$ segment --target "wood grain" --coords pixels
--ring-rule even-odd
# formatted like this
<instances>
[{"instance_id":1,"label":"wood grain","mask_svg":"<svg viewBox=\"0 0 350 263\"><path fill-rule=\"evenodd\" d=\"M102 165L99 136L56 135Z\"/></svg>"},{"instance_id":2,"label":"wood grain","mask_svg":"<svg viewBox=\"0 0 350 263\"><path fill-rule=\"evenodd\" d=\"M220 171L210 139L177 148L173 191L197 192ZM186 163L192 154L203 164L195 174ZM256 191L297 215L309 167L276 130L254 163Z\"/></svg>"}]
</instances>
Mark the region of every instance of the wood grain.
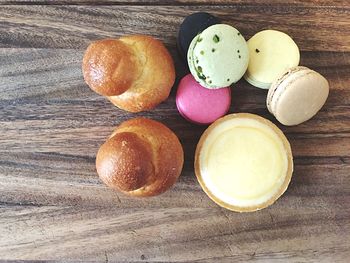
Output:
<instances>
[{"instance_id":1,"label":"wood grain","mask_svg":"<svg viewBox=\"0 0 350 263\"><path fill-rule=\"evenodd\" d=\"M0 6L0 259L9 260L137 261L266 262L348 262L350 257L350 10L347 1L276 1L212 1L161 1L66 1L1 1L8 4ZM106 99L92 92L82 81L81 61L84 50L91 40L133 33L146 33L157 37L165 42L175 60L177 71L177 82L187 72L175 49L176 33L184 16L199 10L216 14L225 22L235 26L248 38L260 29L273 28L288 32L302 49L301 64L317 70L329 80L331 87L330 96L325 106L312 120L294 127L278 126L285 132L291 143L294 156L295 170L291 184L285 195L272 206L256 213L240 214L227 211L215 205L200 188L193 173L193 159L195 146L205 127L190 124L180 117L175 106L175 86L169 99L150 112L130 114L113 107ZM106 188L97 177L94 164L96 151L119 122L137 116L143 116L162 121L178 135L185 149L185 168L177 184L164 195L148 199L134 199ZM249 112L261 115L275 122L265 107L266 92L252 87L242 80L232 88L233 100L230 112ZM90 6L97 3L107 6ZM141 6L150 3L154 6Z\"/></svg>"},{"instance_id":2,"label":"wood grain","mask_svg":"<svg viewBox=\"0 0 350 263\"><path fill-rule=\"evenodd\" d=\"M287 0L283 1L279 0L271 0L262 2L258 0L189 0L122 0L103 0L99 1L93 0L2 0L1 4L19 4L27 5L31 4L38 5L36 4L53 5L121 5L126 5L130 4L137 5L191 5L218 5L223 6L230 5L234 5L238 4L261 6L282 5L287 6L285 5L311 6L324 6L328 7L332 6L343 7L348 7L349 5L348 0L314 0L310 1L298 0Z\"/></svg>"},{"instance_id":3,"label":"wood grain","mask_svg":"<svg viewBox=\"0 0 350 263\"><path fill-rule=\"evenodd\" d=\"M0 29L1 46L6 47L62 48L85 49L89 42L94 39L118 37L124 34L149 34L161 39L169 45L175 45L178 27L185 16L192 12L199 11L206 11L219 16L223 21L238 28L247 39L260 30L272 28L290 33L303 51L329 51L346 52L350 51L350 29L348 23L350 12L350 8L341 8L331 7L327 8L315 7L310 8L273 5L261 7L247 5L227 6L158 6L155 13L153 6L108 6L91 8L87 6L44 6L3 6L0 10L0 21L3 25Z\"/></svg>"}]
</instances>

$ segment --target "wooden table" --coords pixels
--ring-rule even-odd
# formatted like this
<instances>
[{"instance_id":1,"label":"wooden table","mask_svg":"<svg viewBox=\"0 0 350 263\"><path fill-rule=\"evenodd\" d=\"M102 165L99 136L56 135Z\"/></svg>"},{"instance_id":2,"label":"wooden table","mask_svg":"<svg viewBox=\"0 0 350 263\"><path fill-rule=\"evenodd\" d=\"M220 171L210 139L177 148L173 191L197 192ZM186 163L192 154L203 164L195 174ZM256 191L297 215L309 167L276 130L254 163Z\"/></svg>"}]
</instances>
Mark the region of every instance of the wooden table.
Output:
<instances>
[{"instance_id":1,"label":"wooden table","mask_svg":"<svg viewBox=\"0 0 350 263\"><path fill-rule=\"evenodd\" d=\"M331 1L271 0L262 2L257 0L187 1L93 1L85 0L63 1L16 1L3 0L0 11L0 258L21 260L148 261L177 261L238 262L256 261L261 262L349 262L350 258L350 10L348 0ZM152 35L164 41L176 62L177 80L187 72L175 49L177 31L184 16L196 11L206 11L218 16L225 22L238 28L247 39L259 30L271 28L288 32L301 48L301 63L318 71L330 81L331 93L325 106L312 120L295 127L279 126L290 140L294 154L295 170L291 184L285 195L272 206L259 212L239 214L220 208L207 197L198 184L193 171L193 157L196 144L205 127L200 127L189 123L179 116L175 104L175 86L169 99L150 112L131 114L115 108L104 98L91 91L83 81L81 63L84 50L92 40L139 33ZM95 169L95 155L97 150L118 123L137 116L143 116L162 121L178 134L185 150L185 164L183 172L175 187L159 197L140 199L131 198L106 188L98 178ZM266 91L253 88L242 79L233 88L233 101L230 112L248 112L258 114L276 122L265 107Z\"/></svg>"}]
</instances>

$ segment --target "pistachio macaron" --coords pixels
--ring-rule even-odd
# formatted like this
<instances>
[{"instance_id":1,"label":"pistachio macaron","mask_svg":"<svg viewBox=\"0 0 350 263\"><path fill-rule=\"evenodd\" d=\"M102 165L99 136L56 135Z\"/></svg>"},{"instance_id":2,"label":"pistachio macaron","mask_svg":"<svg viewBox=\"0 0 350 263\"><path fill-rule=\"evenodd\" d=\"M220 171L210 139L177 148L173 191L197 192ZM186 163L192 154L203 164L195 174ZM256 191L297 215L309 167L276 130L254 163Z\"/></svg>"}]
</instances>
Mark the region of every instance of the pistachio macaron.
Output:
<instances>
[{"instance_id":1,"label":"pistachio macaron","mask_svg":"<svg viewBox=\"0 0 350 263\"><path fill-rule=\"evenodd\" d=\"M306 67L298 66L281 73L279 77L271 86L269 90L266 102L268 110L273 114L280 123L288 126L297 125L306 121L313 117L322 107L325 103L329 94L329 83L322 75L317 72Z\"/></svg>"},{"instance_id":2,"label":"pistachio macaron","mask_svg":"<svg viewBox=\"0 0 350 263\"><path fill-rule=\"evenodd\" d=\"M283 72L290 68L298 65L300 60L300 55L299 48L290 36L285 33L275 30L265 30L257 33L251 38L248 41L249 55L250 59L247 71L244 77L249 83L256 87L264 89L269 89L273 81Z\"/></svg>"},{"instance_id":3,"label":"pistachio macaron","mask_svg":"<svg viewBox=\"0 0 350 263\"><path fill-rule=\"evenodd\" d=\"M206 88L213 89L226 87L238 81L244 74L248 66L249 58L249 53L247 44L244 38L239 31L230 25L222 24L217 24L209 27L195 37L191 43L187 55L190 72L199 83Z\"/></svg>"}]
</instances>

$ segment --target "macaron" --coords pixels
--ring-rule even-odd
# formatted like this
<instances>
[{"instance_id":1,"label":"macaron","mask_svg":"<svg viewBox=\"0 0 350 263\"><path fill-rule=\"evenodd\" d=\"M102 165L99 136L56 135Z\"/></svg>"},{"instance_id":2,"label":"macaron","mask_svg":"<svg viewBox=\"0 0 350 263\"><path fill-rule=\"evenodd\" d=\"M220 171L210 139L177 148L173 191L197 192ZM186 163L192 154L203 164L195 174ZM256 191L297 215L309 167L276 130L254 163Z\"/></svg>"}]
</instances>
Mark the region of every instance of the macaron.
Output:
<instances>
[{"instance_id":1,"label":"macaron","mask_svg":"<svg viewBox=\"0 0 350 263\"><path fill-rule=\"evenodd\" d=\"M264 89L269 89L273 81L283 72L290 68L298 65L300 60L300 55L299 48L290 36L282 32L274 30L264 30L256 34L248 40L249 54L249 63L247 71L244 77L251 84L256 87Z\"/></svg>"},{"instance_id":2,"label":"macaron","mask_svg":"<svg viewBox=\"0 0 350 263\"><path fill-rule=\"evenodd\" d=\"M178 50L182 58L186 61L188 49L193 38L197 36L201 32L210 26L216 24L220 23L220 20L216 17L212 15L205 12L198 12L190 15L186 17L180 26L179 33L178 31L177 46Z\"/></svg>"},{"instance_id":3,"label":"macaron","mask_svg":"<svg viewBox=\"0 0 350 263\"><path fill-rule=\"evenodd\" d=\"M268 110L273 114L280 123L288 126L297 125L306 121L313 117L322 107L325 103L329 94L329 83L321 74L306 67L298 66L281 73L276 81L272 84L268 94L266 102Z\"/></svg>"},{"instance_id":4,"label":"macaron","mask_svg":"<svg viewBox=\"0 0 350 263\"><path fill-rule=\"evenodd\" d=\"M197 124L209 124L213 122L227 113L230 107L231 101L231 92L230 88L215 89L208 89L203 87L195 80L191 74L189 74L184 77L181 80L178 87L176 97L176 103L179 113L187 120Z\"/></svg>"},{"instance_id":5,"label":"macaron","mask_svg":"<svg viewBox=\"0 0 350 263\"><path fill-rule=\"evenodd\" d=\"M188 50L187 57L190 71L198 83L207 88L213 89L226 87L238 81L244 74L248 66L249 58L249 53L247 44L244 38L238 30L231 26L224 24L217 24L209 27L193 39Z\"/></svg>"},{"instance_id":6,"label":"macaron","mask_svg":"<svg viewBox=\"0 0 350 263\"><path fill-rule=\"evenodd\" d=\"M250 212L262 209L267 207L276 201L286 190L292 177L293 167L293 160L291 148L287 139L283 133L278 127L268 120L257 115L245 113L240 113L236 114L231 114L219 119L209 126L201 137L197 146L195 154L195 173L202 188L209 197L219 205L230 210L240 212Z\"/></svg>"}]
</instances>

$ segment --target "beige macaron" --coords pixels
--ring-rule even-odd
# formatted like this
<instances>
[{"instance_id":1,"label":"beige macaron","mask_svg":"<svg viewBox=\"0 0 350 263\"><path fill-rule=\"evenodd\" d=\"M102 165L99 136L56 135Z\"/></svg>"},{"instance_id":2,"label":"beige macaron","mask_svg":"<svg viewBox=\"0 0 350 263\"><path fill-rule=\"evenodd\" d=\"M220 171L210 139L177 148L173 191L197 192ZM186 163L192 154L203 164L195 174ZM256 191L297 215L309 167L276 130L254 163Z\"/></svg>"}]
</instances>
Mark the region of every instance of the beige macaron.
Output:
<instances>
[{"instance_id":1,"label":"beige macaron","mask_svg":"<svg viewBox=\"0 0 350 263\"><path fill-rule=\"evenodd\" d=\"M298 66L289 69L285 72L272 84L267 96L267 101L266 101L268 110L273 114L280 123L288 126L297 125L306 121L313 117L322 107L326 102L329 92L329 83L322 75L306 67Z\"/></svg>"}]
</instances>

